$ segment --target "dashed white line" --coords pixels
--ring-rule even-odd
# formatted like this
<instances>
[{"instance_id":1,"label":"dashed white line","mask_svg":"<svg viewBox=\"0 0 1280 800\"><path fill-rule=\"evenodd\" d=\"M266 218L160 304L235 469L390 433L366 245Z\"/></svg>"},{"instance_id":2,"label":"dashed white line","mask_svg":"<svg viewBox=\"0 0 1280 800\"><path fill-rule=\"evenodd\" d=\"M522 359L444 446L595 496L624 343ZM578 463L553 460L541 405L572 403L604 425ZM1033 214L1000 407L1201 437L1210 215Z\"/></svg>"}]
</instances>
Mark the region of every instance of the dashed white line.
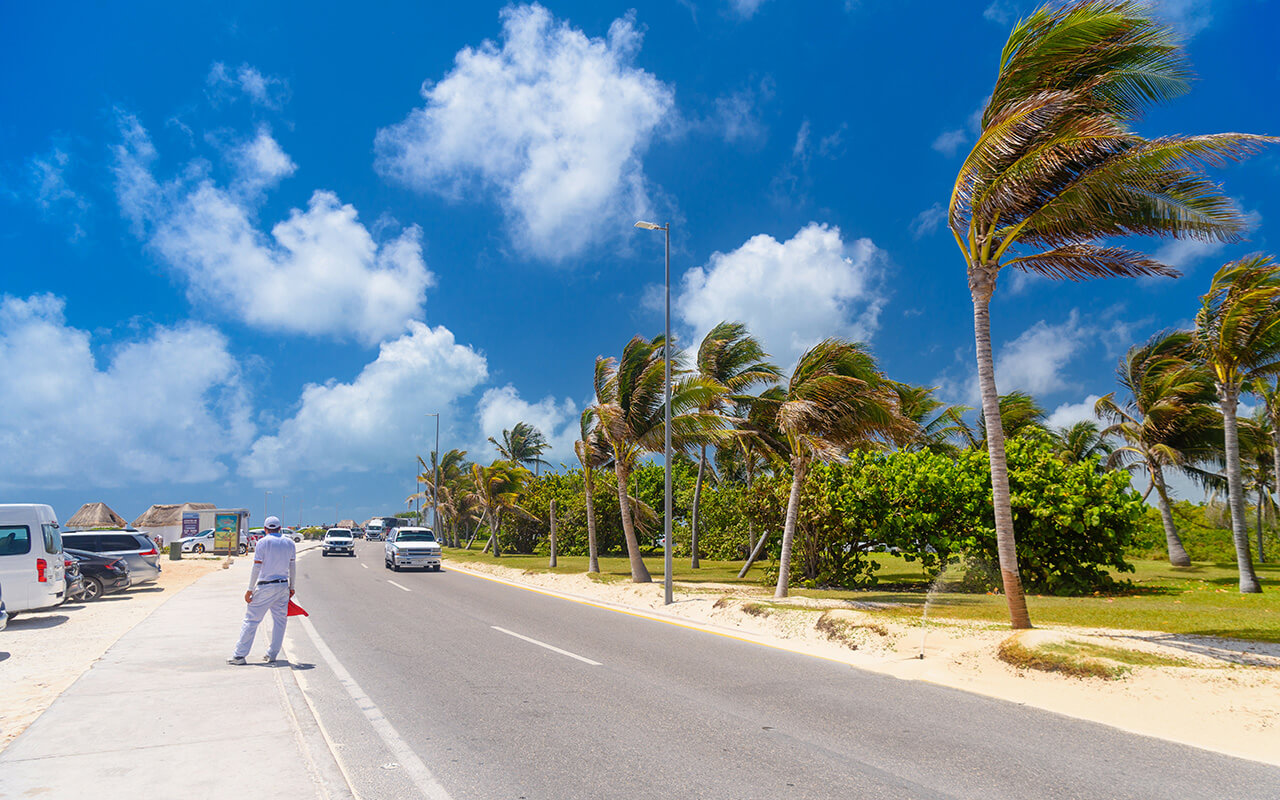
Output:
<instances>
[{"instance_id":1,"label":"dashed white line","mask_svg":"<svg viewBox=\"0 0 1280 800\"><path fill-rule=\"evenodd\" d=\"M388 580L387 582L392 585L404 591L408 592L412 591L410 589L402 585L397 583L394 581Z\"/></svg>"},{"instance_id":2,"label":"dashed white line","mask_svg":"<svg viewBox=\"0 0 1280 800\"><path fill-rule=\"evenodd\" d=\"M601 663L584 657L543 642L497 626L490 626L495 630L533 644L591 665L597 666L601 666Z\"/></svg>"},{"instance_id":3,"label":"dashed white line","mask_svg":"<svg viewBox=\"0 0 1280 800\"><path fill-rule=\"evenodd\" d=\"M367 564L363 564L363 563L361 564L362 568L368 569L369 568Z\"/></svg>"}]
</instances>

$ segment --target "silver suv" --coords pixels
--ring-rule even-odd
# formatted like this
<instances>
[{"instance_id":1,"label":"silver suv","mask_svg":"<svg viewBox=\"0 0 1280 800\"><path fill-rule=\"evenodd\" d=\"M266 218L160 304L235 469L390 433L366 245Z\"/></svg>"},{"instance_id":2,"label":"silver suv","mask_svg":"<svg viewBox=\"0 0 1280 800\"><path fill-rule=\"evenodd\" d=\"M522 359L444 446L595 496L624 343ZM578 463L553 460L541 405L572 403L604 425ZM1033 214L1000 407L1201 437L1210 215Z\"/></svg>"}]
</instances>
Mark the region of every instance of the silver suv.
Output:
<instances>
[{"instance_id":1,"label":"silver suv","mask_svg":"<svg viewBox=\"0 0 1280 800\"><path fill-rule=\"evenodd\" d=\"M441 546L430 529L418 527L400 527L392 530L384 547L384 566L397 572L403 567L419 567L436 571L441 570Z\"/></svg>"},{"instance_id":2,"label":"silver suv","mask_svg":"<svg viewBox=\"0 0 1280 800\"><path fill-rule=\"evenodd\" d=\"M105 556L125 559L133 585L149 583L157 580L161 572L159 552L154 542L141 532L121 530L98 530L94 531L61 532L64 548Z\"/></svg>"}]
</instances>

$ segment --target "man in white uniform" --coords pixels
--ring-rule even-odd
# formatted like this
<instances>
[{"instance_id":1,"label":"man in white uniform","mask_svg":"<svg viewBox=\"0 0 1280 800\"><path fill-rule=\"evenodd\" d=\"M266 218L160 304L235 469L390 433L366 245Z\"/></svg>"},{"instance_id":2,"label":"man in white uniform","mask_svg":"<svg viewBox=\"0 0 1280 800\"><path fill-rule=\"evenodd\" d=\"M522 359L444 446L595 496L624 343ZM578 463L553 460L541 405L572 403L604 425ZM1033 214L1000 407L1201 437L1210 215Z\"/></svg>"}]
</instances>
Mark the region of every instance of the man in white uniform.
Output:
<instances>
[{"instance_id":1,"label":"man in white uniform","mask_svg":"<svg viewBox=\"0 0 1280 800\"><path fill-rule=\"evenodd\" d=\"M248 605L239 640L229 664L244 665L254 640L257 628L267 613L271 613L273 626L271 642L263 661L274 662L281 649L287 620L288 601L294 594L296 567L296 553L294 540L281 535L281 526L278 517L268 516L264 523L265 535L257 543L248 588L244 598Z\"/></svg>"}]
</instances>

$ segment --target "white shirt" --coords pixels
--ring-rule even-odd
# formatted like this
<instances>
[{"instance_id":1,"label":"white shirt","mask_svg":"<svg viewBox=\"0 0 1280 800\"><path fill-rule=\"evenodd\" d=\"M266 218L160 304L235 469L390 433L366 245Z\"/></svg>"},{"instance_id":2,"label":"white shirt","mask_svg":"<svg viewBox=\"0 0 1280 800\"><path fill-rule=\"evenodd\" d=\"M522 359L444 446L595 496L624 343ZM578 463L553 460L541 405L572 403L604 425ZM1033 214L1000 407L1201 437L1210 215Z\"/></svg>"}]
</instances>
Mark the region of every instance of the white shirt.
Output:
<instances>
[{"instance_id":1,"label":"white shirt","mask_svg":"<svg viewBox=\"0 0 1280 800\"><path fill-rule=\"evenodd\" d=\"M277 534L268 534L259 539L255 551L255 571L257 575L257 582L288 580L291 589L293 584L294 568L296 557L296 548L293 539Z\"/></svg>"}]
</instances>

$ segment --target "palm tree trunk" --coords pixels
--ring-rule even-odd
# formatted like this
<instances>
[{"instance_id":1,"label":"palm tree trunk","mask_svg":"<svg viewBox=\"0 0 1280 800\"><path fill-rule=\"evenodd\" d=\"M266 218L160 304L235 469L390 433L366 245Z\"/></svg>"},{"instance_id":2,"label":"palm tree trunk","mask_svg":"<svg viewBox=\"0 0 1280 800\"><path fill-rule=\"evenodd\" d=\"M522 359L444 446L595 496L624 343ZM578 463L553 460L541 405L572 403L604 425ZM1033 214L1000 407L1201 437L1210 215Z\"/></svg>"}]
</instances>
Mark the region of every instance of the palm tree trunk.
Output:
<instances>
[{"instance_id":1,"label":"palm tree trunk","mask_svg":"<svg viewBox=\"0 0 1280 800\"><path fill-rule=\"evenodd\" d=\"M1273 419L1272 423L1273 449L1273 458L1274 462L1273 477L1273 488L1276 489L1276 494L1280 497L1280 419ZM1260 561L1262 560L1260 552Z\"/></svg>"},{"instance_id":2,"label":"palm tree trunk","mask_svg":"<svg viewBox=\"0 0 1280 800\"><path fill-rule=\"evenodd\" d=\"M970 268L969 276L974 312L974 323L977 364L992 476L993 504L999 563L1013 630L1032 628L1018 569L1015 534L1013 525L1006 456L991 346L989 302L995 287L995 270L984 265Z\"/></svg>"},{"instance_id":3,"label":"palm tree trunk","mask_svg":"<svg viewBox=\"0 0 1280 800\"><path fill-rule=\"evenodd\" d=\"M1151 477L1151 483L1157 494L1157 505L1160 512L1166 537L1167 551L1171 565L1181 567L1191 567L1191 561L1177 533L1161 468L1157 465L1148 464Z\"/></svg>"},{"instance_id":4,"label":"palm tree trunk","mask_svg":"<svg viewBox=\"0 0 1280 800\"><path fill-rule=\"evenodd\" d=\"M626 542L633 582L640 583L652 582L651 576L641 557L632 517L632 512L627 489L628 472L619 460L615 459L615 469L618 485L618 491L624 536Z\"/></svg>"},{"instance_id":5,"label":"palm tree trunk","mask_svg":"<svg viewBox=\"0 0 1280 800\"><path fill-rule=\"evenodd\" d=\"M1234 546L1236 550L1239 574L1239 589L1241 593L1260 593L1261 589L1253 568L1245 523L1242 472L1241 468L1236 411L1239 392L1220 385L1218 389L1221 409L1223 414L1226 464Z\"/></svg>"},{"instance_id":6,"label":"palm tree trunk","mask_svg":"<svg viewBox=\"0 0 1280 800\"><path fill-rule=\"evenodd\" d=\"M596 533L596 523L594 511L593 488L593 468L584 465L584 479L588 534L589 560L588 573L600 573L598 557Z\"/></svg>"},{"instance_id":7,"label":"palm tree trunk","mask_svg":"<svg viewBox=\"0 0 1280 800\"><path fill-rule=\"evenodd\" d=\"M704 476L704 469L706 462L706 444L700 446L701 448L691 515L691 568L695 569L699 568L698 537L698 530L700 499Z\"/></svg>"},{"instance_id":8,"label":"palm tree trunk","mask_svg":"<svg viewBox=\"0 0 1280 800\"><path fill-rule=\"evenodd\" d=\"M807 466L801 458L793 458L793 482L789 498L781 550L779 568L779 575L774 598L784 598L788 596L789 584L790 562L794 536L797 524L799 501Z\"/></svg>"},{"instance_id":9,"label":"palm tree trunk","mask_svg":"<svg viewBox=\"0 0 1280 800\"><path fill-rule=\"evenodd\" d=\"M1260 481L1256 483L1257 503L1256 515L1257 519L1256 539L1258 562L1262 564L1266 562L1263 546L1263 520L1264 504L1267 494L1265 484Z\"/></svg>"},{"instance_id":10,"label":"palm tree trunk","mask_svg":"<svg viewBox=\"0 0 1280 800\"><path fill-rule=\"evenodd\" d=\"M766 533L762 533L760 538L749 555L744 565L736 577L741 580L746 574L758 557L764 546L766 539L768 538Z\"/></svg>"},{"instance_id":11,"label":"palm tree trunk","mask_svg":"<svg viewBox=\"0 0 1280 800\"><path fill-rule=\"evenodd\" d=\"M494 557L501 557L499 542L499 536L501 512L494 513L491 523L493 550Z\"/></svg>"}]
</instances>

